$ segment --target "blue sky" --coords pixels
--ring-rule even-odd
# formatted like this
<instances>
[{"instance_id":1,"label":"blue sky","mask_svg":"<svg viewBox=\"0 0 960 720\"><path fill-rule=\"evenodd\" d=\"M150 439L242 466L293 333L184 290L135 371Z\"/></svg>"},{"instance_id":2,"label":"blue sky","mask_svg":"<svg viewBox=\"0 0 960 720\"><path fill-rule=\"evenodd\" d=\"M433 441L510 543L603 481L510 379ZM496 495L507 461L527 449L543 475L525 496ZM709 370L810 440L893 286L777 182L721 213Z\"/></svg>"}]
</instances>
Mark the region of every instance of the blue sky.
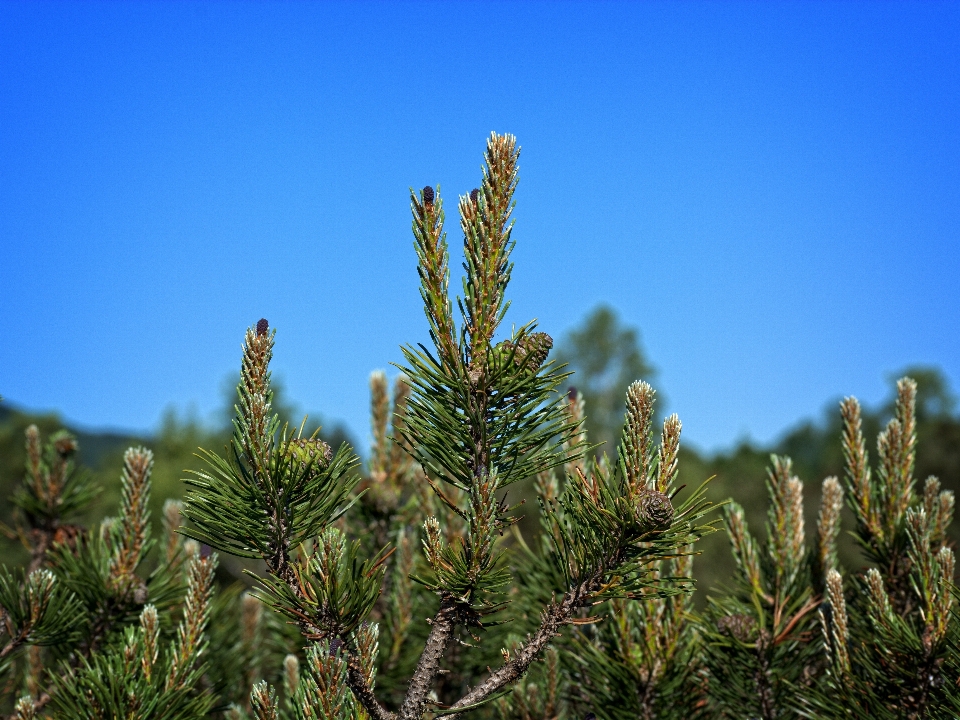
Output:
<instances>
[{"instance_id":1,"label":"blue sky","mask_svg":"<svg viewBox=\"0 0 960 720\"><path fill-rule=\"evenodd\" d=\"M0 345L0 394L23 407L57 410L83 426L150 430L170 405L208 417L222 403L224 378L237 367L243 330L263 315L279 330L274 368L301 409L344 421L365 441L368 373L400 359L399 345L426 339L409 224L408 188L439 183L448 203L477 184L484 140L492 130L517 134L522 152L510 321L537 319L557 338L603 301L638 328L688 440L702 448L721 448L747 437L766 442L844 393L875 403L885 395L888 374L910 363L936 364L960 388L960 4L774 3L74 3L0 3L0 304L5 332ZM449 217L451 246L460 244L455 218Z\"/></svg>"}]
</instances>

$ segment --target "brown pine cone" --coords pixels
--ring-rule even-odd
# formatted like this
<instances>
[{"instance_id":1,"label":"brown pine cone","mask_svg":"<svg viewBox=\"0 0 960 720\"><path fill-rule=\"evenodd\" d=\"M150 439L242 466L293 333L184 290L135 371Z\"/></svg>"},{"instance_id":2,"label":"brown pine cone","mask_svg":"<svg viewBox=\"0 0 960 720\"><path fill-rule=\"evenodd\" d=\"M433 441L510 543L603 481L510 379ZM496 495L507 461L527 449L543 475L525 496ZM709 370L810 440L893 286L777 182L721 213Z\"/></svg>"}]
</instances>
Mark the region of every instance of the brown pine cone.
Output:
<instances>
[{"instance_id":1,"label":"brown pine cone","mask_svg":"<svg viewBox=\"0 0 960 720\"><path fill-rule=\"evenodd\" d=\"M553 345L553 340L547 333L541 332L537 332L523 338L520 343L517 354L518 361L529 354L530 358L528 368L537 371L544 364ZM523 356L519 355L522 351Z\"/></svg>"},{"instance_id":2,"label":"brown pine cone","mask_svg":"<svg viewBox=\"0 0 960 720\"><path fill-rule=\"evenodd\" d=\"M638 519L642 527L646 530L664 530L670 527L674 517L675 511L668 496L657 491L647 490L640 495L636 510Z\"/></svg>"},{"instance_id":3,"label":"brown pine cone","mask_svg":"<svg viewBox=\"0 0 960 720\"><path fill-rule=\"evenodd\" d=\"M742 614L726 615L717 621L717 627L720 632L727 634L741 642L749 642L753 636L756 623L752 617Z\"/></svg>"}]
</instances>

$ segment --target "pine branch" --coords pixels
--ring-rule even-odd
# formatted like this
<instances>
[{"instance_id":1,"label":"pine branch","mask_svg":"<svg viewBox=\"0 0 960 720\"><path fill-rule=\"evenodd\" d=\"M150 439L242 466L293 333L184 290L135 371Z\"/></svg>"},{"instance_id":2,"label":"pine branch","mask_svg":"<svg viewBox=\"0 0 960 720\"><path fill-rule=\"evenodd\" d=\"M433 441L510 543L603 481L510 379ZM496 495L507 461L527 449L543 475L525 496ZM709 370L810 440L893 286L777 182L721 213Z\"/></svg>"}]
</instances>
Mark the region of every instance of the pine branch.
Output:
<instances>
[{"instance_id":1,"label":"pine branch","mask_svg":"<svg viewBox=\"0 0 960 720\"><path fill-rule=\"evenodd\" d=\"M256 720L279 720L278 702L275 691L264 681L260 681L253 686L250 697L253 712Z\"/></svg>"},{"instance_id":2,"label":"pine branch","mask_svg":"<svg viewBox=\"0 0 960 720\"><path fill-rule=\"evenodd\" d=\"M111 585L124 594L129 593L144 595L145 586L135 573L148 546L150 526L148 508L151 470L153 465L153 453L141 447L128 449L124 455L124 467L121 481L122 491L118 540L108 567Z\"/></svg>"},{"instance_id":3,"label":"pine branch","mask_svg":"<svg viewBox=\"0 0 960 720\"><path fill-rule=\"evenodd\" d=\"M651 448L652 442L652 423L655 391L652 386L645 382L638 381L631 384L627 391L627 408L622 443L625 464L627 471L627 483L632 495L638 495L647 489L653 460Z\"/></svg>"},{"instance_id":4,"label":"pine branch","mask_svg":"<svg viewBox=\"0 0 960 720\"><path fill-rule=\"evenodd\" d=\"M422 227L427 204L413 199L414 225L420 263L421 288L439 361L427 352L404 348L412 392L399 434L428 474L451 484L466 494L467 508L460 509L437 488L438 496L467 523L465 536L457 544L442 548L432 539L427 548L435 578L423 582L441 596L441 603L400 711L402 719L420 717L444 652L458 624L480 626L480 617L500 609L500 604L487 598L509 580L501 554L495 551L495 541L509 522L497 492L510 483L548 469L583 453L578 446L565 455L550 451L556 436L568 441L574 430L562 405L547 401L563 376L544 365L553 340L526 326L495 348L490 344L508 306L504 294L510 278L511 214L517 178L515 138L493 134L488 142L481 188L459 201L465 258L464 296L459 302L464 324L456 351L447 346L454 336L446 315L446 244L424 237Z\"/></svg>"},{"instance_id":5,"label":"pine branch","mask_svg":"<svg viewBox=\"0 0 960 720\"><path fill-rule=\"evenodd\" d=\"M519 155L515 136L492 133L488 140L481 186L478 191L460 199L459 207L464 238L465 269L463 310L469 341L469 356L471 364L478 370L485 360L485 354L508 306L504 294L513 268L508 258L513 246L511 241L513 197L518 181L517 163Z\"/></svg>"},{"instance_id":6,"label":"pine branch","mask_svg":"<svg viewBox=\"0 0 960 720\"><path fill-rule=\"evenodd\" d=\"M877 505L878 499L874 497L868 453L862 431L861 407L856 398L848 397L841 402L841 413L844 427L842 439L842 443L846 466L845 477L850 495L851 506L857 518L858 532L863 542L875 544L882 536Z\"/></svg>"},{"instance_id":7,"label":"pine branch","mask_svg":"<svg viewBox=\"0 0 960 720\"><path fill-rule=\"evenodd\" d=\"M25 644L45 646L57 644L75 636L79 625L82 611L78 600L50 570L38 570L25 575L21 573L11 574L4 568L0 568L0 620L10 639L0 649L0 661L4 660Z\"/></svg>"},{"instance_id":8,"label":"pine branch","mask_svg":"<svg viewBox=\"0 0 960 720\"><path fill-rule=\"evenodd\" d=\"M576 447L586 449L588 445L585 422L586 418L583 395L574 388L570 388L567 394L567 407L568 419L571 429L570 436L564 440L564 451L573 455L571 459L567 461L563 467L564 474L568 477L574 477L578 473L587 475L587 471L582 454L579 458L573 451Z\"/></svg>"},{"instance_id":9,"label":"pine branch","mask_svg":"<svg viewBox=\"0 0 960 720\"><path fill-rule=\"evenodd\" d=\"M178 501L167 499L163 507L163 518L164 546L165 550L164 555L166 563L172 568L177 564L182 548L182 536L178 533L182 520L182 503Z\"/></svg>"},{"instance_id":10,"label":"pine branch","mask_svg":"<svg viewBox=\"0 0 960 720\"><path fill-rule=\"evenodd\" d=\"M389 401L388 386L386 375L381 371L375 371L370 378L371 404L371 426L373 438L370 461L370 472L375 481L382 482L386 479L389 453L388 444L388 429L390 405Z\"/></svg>"},{"instance_id":11,"label":"pine branch","mask_svg":"<svg viewBox=\"0 0 960 720\"><path fill-rule=\"evenodd\" d=\"M678 472L679 451L680 437L682 425L677 414L672 414L664 420L658 463L658 475L655 489L661 493L667 493L676 479Z\"/></svg>"},{"instance_id":12,"label":"pine branch","mask_svg":"<svg viewBox=\"0 0 960 720\"><path fill-rule=\"evenodd\" d=\"M489 699L492 695L524 675L531 664L551 641L559 634L562 626L568 623L577 609L590 605L590 599L601 587L602 573L598 572L594 576L566 592L560 601L551 603L541 615L541 621L537 630L509 661L453 704L445 713L445 717L454 718L460 715L452 711L470 709Z\"/></svg>"},{"instance_id":13,"label":"pine branch","mask_svg":"<svg viewBox=\"0 0 960 720\"><path fill-rule=\"evenodd\" d=\"M838 671L842 677L850 672L850 665L849 654L847 646L849 641L849 626L847 609L843 591L842 578L837 570L830 569L826 575L826 590L831 612L831 626L828 637L828 647L831 651Z\"/></svg>"},{"instance_id":14,"label":"pine branch","mask_svg":"<svg viewBox=\"0 0 960 720\"><path fill-rule=\"evenodd\" d=\"M399 658L412 621L413 604L411 575L414 567L414 543L410 536L411 532L401 526L397 540L398 556L394 566L392 586L390 590L390 633L392 641L388 659L389 664L394 664Z\"/></svg>"},{"instance_id":15,"label":"pine branch","mask_svg":"<svg viewBox=\"0 0 960 720\"><path fill-rule=\"evenodd\" d=\"M209 616L213 579L217 561L216 555L211 555L205 558L197 555L191 560L188 571L188 591L184 608L184 616L178 628L174 652L165 686L168 690L182 686L184 678L189 671L197 662L204 649L203 635Z\"/></svg>"},{"instance_id":16,"label":"pine branch","mask_svg":"<svg viewBox=\"0 0 960 720\"><path fill-rule=\"evenodd\" d=\"M411 388L408 379L403 375L399 375L394 382L393 411L391 418L391 434L388 461L397 482L402 482L413 465L409 448L403 447L403 429L405 425Z\"/></svg>"},{"instance_id":17,"label":"pine branch","mask_svg":"<svg viewBox=\"0 0 960 720\"><path fill-rule=\"evenodd\" d=\"M632 437L621 445L618 493L614 493L608 478L598 474L591 483L583 476L568 487L559 503L566 512L557 538L558 562L568 581L568 588L559 601L552 601L543 612L538 629L503 666L453 704L449 711L470 709L492 698L494 694L524 675L531 664L566 624L583 624L597 619L573 617L577 611L611 598L666 597L692 589L687 584L668 589L650 569L656 560L679 555L679 547L690 542L710 528L694 528L691 523L706 512L698 490L675 510L667 497L652 489L644 490L629 503L622 501L630 496L628 490L631 477L638 477L636 470L642 467L642 455L625 450L623 446L642 447L639 438ZM652 403L644 403L638 393L627 399L636 403L637 411L632 419L628 412L624 434L649 431L641 413L652 414ZM676 442L666 438L659 457L670 458ZM632 461L638 462L633 474L625 465Z\"/></svg>"},{"instance_id":18,"label":"pine branch","mask_svg":"<svg viewBox=\"0 0 960 720\"><path fill-rule=\"evenodd\" d=\"M836 541L840 531L840 515L843 503L843 490L837 478L832 476L825 479L822 485L821 506L818 518L818 549L817 560L822 582L829 571L836 569L837 563Z\"/></svg>"},{"instance_id":19,"label":"pine branch","mask_svg":"<svg viewBox=\"0 0 960 720\"><path fill-rule=\"evenodd\" d=\"M805 534L803 513L802 482L792 474L792 462L790 458L775 455L771 457L771 467L768 471L768 487L771 500L768 529L769 543L769 554L775 570L775 580L774 593L778 604L784 601L801 567L805 551Z\"/></svg>"},{"instance_id":20,"label":"pine branch","mask_svg":"<svg viewBox=\"0 0 960 720\"><path fill-rule=\"evenodd\" d=\"M259 580L269 602L298 625L304 637L313 641L334 640L344 646L348 655L346 677L353 693L373 718L389 717L374 696L349 635L367 614L379 594L386 552L360 564L357 543L347 548L330 525L349 505L348 496L359 479L353 472L358 460L344 445L335 456L320 439L279 436L279 417L272 412L269 365L275 336L264 319L246 332L232 458L224 459L207 452L209 468L187 483L192 487L182 512L195 523L183 533L233 554L264 559L269 574ZM317 551L295 562L290 549L318 536L323 538Z\"/></svg>"},{"instance_id":21,"label":"pine branch","mask_svg":"<svg viewBox=\"0 0 960 720\"><path fill-rule=\"evenodd\" d=\"M444 215L438 188L436 193L431 185L423 188L419 198L411 190L411 206L413 217L413 228L421 281L421 292L432 338L439 351L442 364L451 370L460 364L460 355L457 343L449 293L449 263L446 236L443 230Z\"/></svg>"},{"instance_id":22,"label":"pine branch","mask_svg":"<svg viewBox=\"0 0 960 720\"><path fill-rule=\"evenodd\" d=\"M738 503L731 502L723 509L726 528L731 542L734 557L738 570L753 592L762 597L772 604L773 600L764 588L761 570L759 552L757 545L746 524L742 507Z\"/></svg>"},{"instance_id":23,"label":"pine branch","mask_svg":"<svg viewBox=\"0 0 960 720\"><path fill-rule=\"evenodd\" d=\"M418 720L423 713L427 697L432 687L438 671L441 660L453 635L459 616L460 605L450 595L441 599L440 608L431 621L431 629L411 680L402 706L397 716L398 720Z\"/></svg>"},{"instance_id":24,"label":"pine branch","mask_svg":"<svg viewBox=\"0 0 960 720\"><path fill-rule=\"evenodd\" d=\"M17 510L16 533L30 550L31 558L27 572L34 572L46 563L48 553L56 543L72 543L82 528L67 522L74 516L78 515L97 493L90 485L87 476L75 469L74 460L78 447L75 437L64 431L56 432L43 444L37 426L31 424L26 431L26 476L23 483L13 494L12 501Z\"/></svg>"},{"instance_id":25,"label":"pine branch","mask_svg":"<svg viewBox=\"0 0 960 720\"><path fill-rule=\"evenodd\" d=\"M382 706L367 682L364 669L355 655L350 655L347 662L347 684L356 699L373 720L397 720L397 715Z\"/></svg>"}]
</instances>

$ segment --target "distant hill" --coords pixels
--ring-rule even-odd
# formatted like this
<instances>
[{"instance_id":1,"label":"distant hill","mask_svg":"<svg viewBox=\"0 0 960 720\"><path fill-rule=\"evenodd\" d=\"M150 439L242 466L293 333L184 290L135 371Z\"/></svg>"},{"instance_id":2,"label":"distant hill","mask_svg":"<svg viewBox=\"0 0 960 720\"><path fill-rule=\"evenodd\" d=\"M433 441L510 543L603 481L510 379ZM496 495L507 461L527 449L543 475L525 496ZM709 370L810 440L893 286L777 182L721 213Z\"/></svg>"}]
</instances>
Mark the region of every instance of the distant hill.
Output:
<instances>
[{"instance_id":1,"label":"distant hill","mask_svg":"<svg viewBox=\"0 0 960 720\"><path fill-rule=\"evenodd\" d=\"M64 425L57 414L35 414L4 401L0 405L0 428L12 425L27 427L30 423L55 424L59 427L64 427L76 436L81 449L79 454L80 462L89 467L99 467L107 456L132 445L149 443L149 438L124 433L87 431ZM0 446L0 453L4 453L8 449Z\"/></svg>"}]
</instances>

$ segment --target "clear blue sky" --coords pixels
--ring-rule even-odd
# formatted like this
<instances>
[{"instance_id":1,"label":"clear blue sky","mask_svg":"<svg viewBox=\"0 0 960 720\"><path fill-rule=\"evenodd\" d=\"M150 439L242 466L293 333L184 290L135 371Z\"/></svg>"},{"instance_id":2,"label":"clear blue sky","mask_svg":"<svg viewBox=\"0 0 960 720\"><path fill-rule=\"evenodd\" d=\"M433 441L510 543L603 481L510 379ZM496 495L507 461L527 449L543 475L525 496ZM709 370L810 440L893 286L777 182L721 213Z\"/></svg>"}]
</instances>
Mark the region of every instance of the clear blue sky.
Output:
<instances>
[{"instance_id":1,"label":"clear blue sky","mask_svg":"<svg viewBox=\"0 0 960 720\"><path fill-rule=\"evenodd\" d=\"M448 203L477 184L484 140L491 130L515 133L522 147L511 321L539 318L543 329L559 337L600 301L609 303L638 328L688 440L703 448L726 447L746 436L766 442L844 393L876 403L885 393L887 375L908 363L939 364L960 387L960 4L918 3L536 3L4 3L0 9L0 395L31 409L55 409L84 426L151 429L170 404L207 416L222 403L224 377L237 367L243 330L263 315L279 330L274 369L302 409L346 421L359 440L367 439L367 374L400 358L399 344L426 339L409 224L408 187L440 183ZM460 244L456 220L450 217L450 244Z\"/></svg>"}]
</instances>

